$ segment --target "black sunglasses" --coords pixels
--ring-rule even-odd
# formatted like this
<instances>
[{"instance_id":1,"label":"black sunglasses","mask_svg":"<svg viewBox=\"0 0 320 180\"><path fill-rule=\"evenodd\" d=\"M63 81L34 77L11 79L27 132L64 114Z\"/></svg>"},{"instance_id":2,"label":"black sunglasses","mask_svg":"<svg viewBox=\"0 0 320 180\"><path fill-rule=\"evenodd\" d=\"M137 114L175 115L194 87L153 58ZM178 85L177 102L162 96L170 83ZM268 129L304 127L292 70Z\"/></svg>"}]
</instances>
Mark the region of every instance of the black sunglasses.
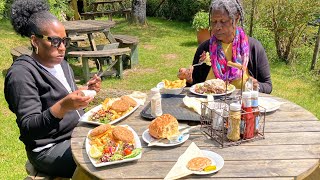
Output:
<instances>
[{"instance_id":1,"label":"black sunglasses","mask_svg":"<svg viewBox=\"0 0 320 180\"><path fill-rule=\"evenodd\" d=\"M39 35L35 34L36 37L47 40L51 42L51 46L56 47L56 48L60 47L61 43L63 43L65 47L69 47L71 39L68 37L61 38L59 37L53 36L51 37L43 35Z\"/></svg>"}]
</instances>

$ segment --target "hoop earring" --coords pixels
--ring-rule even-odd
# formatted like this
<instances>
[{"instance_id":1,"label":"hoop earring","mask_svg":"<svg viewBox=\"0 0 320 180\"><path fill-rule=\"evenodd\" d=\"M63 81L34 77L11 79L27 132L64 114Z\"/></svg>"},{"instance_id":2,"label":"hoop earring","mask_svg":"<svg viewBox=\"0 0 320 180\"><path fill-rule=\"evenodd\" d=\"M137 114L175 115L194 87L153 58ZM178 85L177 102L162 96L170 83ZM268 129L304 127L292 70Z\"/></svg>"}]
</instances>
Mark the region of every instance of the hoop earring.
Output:
<instances>
[{"instance_id":1,"label":"hoop earring","mask_svg":"<svg viewBox=\"0 0 320 180\"><path fill-rule=\"evenodd\" d=\"M36 45L35 49L35 53L38 54L38 47Z\"/></svg>"}]
</instances>

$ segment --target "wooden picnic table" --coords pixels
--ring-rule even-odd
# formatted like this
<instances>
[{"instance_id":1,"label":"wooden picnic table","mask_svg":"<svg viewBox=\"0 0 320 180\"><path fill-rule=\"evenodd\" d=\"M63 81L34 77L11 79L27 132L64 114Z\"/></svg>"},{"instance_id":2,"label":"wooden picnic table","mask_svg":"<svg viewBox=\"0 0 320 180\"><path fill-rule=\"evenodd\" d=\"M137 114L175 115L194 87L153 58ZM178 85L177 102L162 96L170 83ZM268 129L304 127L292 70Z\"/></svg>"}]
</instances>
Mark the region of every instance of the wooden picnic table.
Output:
<instances>
[{"instance_id":1,"label":"wooden picnic table","mask_svg":"<svg viewBox=\"0 0 320 180\"><path fill-rule=\"evenodd\" d=\"M234 179L277 179L281 180L294 179L302 179L307 176L319 166L320 152L320 123L314 115L300 106L281 98L265 94L259 96L270 97L281 102L285 102L277 111L266 115L265 130L265 139L244 143L238 146L234 146L222 148L213 141L209 139L200 132L192 133L187 141L180 146L168 147L148 147L141 137L142 133L146 130L151 121L140 118L140 113L144 107L142 106L131 115L118 124L127 124L133 128L140 137L143 148L142 158L136 161L95 168L91 163L85 149L85 141L88 131L96 127L82 122L74 129L71 140L71 147L74 158L78 166L75 175L82 175L90 179L116 179L120 178L129 179L163 179L167 174L176 162L178 158L187 148L191 142L195 142L198 147L203 150L209 150L217 153L224 158L224 166L220 171L215 174L203 175L190 175L184 178L190 179L205 178ZM148 104L148 99L145 104Z\"/></svg>"},{"instance_id":2,"label":"wooden picnic table","mask_svg":"<svg viewBox=\"0 0 320 180\"><path fill-rule=\"evenodd\" d=\"M81 47L77 47L73 50L68 52L67 53L69 57L76 57L82 62L84 78L85 82L89 80L92 75L90 72L89 67L88 58L101 58L95 61L96 66L100 74L107 75L114 72L109 70L110 68L106 69L105 72L102 68L103 63L104 65L104 60L100 59L114 56L116 63L110 63L115 66L117 75L122 78L123 67L122 63L122 59L126 54L130 54L131 50L128 48L119 48L119 44L114 37L110 31L111 28L115 26L115 21L87 20L78 20L76 21L67 21L63 22L66 32L69 37L76 36L83 34L87 34L90 45L90 49L85 48ZM104 33L107 43L101 45L97 45L93 33Z\"/></svg>"}]
</instances>

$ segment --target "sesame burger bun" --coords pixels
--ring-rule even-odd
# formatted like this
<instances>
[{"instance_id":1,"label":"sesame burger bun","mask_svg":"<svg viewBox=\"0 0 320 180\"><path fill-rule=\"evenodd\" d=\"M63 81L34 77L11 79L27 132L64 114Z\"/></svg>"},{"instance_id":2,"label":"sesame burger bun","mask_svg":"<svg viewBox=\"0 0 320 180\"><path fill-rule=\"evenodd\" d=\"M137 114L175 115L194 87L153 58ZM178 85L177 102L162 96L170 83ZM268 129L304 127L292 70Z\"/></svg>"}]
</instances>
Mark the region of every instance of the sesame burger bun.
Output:
<instances>
[{"instance_id":1,"label":"sesame burger bun","mask_svg":"<svg viewBox=\"0 0 320 180\"><path fill-rule=\"evenodd\" d=\"M91 131L89 135L89 139L94 139L98 137L101 137L102 135L108 133L106 132L112 128L110 124L104 124L102 125L101 125L95 128Z\"/></svg>"},{"instance_id":2,"label":"sesame burger bun","mask_svg":"<svg viewBox=\"0 0 320 180\"><path fill-rule=\"evenodd\" d=\"M137 102L129 96L125 95L126 96L122 96L121 99L127 102L128 102L131 107L135 107L137 104Z\"/></svg>"},{"instance_id":3,"label":"sesame burger bun","mask_svg":"<svg viewBox=\"0 0 320 180\"><path fill-rule=\"evenodd\" d=\"M134 136L132 132L127 128L122 126L117 126L113 128L112 134L115 140L124 142L125 143L133 143L134 141Z\"/></svg>"},{"instance_id":4,"label":"sesame burger bun","mask_svg":"<svg viewBox=\"0 0 320 180\"><path fill-rule=\"evenodd\" d=\"M202 171L205 167L210 166L212 162L211 161L209 158L203 157L197 157L192 159L188 162L187 167L188 169L194 171Z\"/></svg>"},{"instance_id":5,"label":"sesame burger bun","mask_svg":"<svg viewBox=\"0 0 320 180\"><path fill-rule=\"evenodd\" d=\"M130 107L129 103L124 100L120 99L121 100L118 100L112 103L111 108L113 110L117 112L122 112L127 111Z\"/></svg>"},{"instance_id":6,"label":"sesame burger bun","mask_svg":"<svg viewBox=\"0 0 320 180\"><path fill-rule=\"evenodd\" d=\"M169 114L164 114L154 119L150 124L148 128L149 128L149 134L153 137L158 139L159 138L168 138L175 135L179 133L178 124L179 126L177 119L173 116Z\"/></svg>"}]
</instances>

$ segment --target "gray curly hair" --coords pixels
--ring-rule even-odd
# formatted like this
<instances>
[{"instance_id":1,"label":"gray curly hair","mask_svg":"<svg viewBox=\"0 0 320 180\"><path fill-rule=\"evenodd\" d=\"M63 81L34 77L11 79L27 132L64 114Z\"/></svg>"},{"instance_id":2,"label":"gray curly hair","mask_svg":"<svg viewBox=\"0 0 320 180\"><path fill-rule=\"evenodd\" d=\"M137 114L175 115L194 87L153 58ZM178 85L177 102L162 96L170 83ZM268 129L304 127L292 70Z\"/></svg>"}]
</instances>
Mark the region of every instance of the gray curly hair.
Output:
<instances>
[{"instance_id":1,"label":"gray curly hair","mask_svg":"<svg viewBox=\"0 0 320 180\"><path fill-rule=\"evenodd\" d=\"M241 26L243 26L244 16L244 11L241 4L240 0L212 0L210 5L209 14L209 23L211 23L211 13L215 10L219 10L223 9L227 11L229 15L229 17L232 19L233 23L237 15L240 15L240 22Z\"/></svg>"}]
</instances>

